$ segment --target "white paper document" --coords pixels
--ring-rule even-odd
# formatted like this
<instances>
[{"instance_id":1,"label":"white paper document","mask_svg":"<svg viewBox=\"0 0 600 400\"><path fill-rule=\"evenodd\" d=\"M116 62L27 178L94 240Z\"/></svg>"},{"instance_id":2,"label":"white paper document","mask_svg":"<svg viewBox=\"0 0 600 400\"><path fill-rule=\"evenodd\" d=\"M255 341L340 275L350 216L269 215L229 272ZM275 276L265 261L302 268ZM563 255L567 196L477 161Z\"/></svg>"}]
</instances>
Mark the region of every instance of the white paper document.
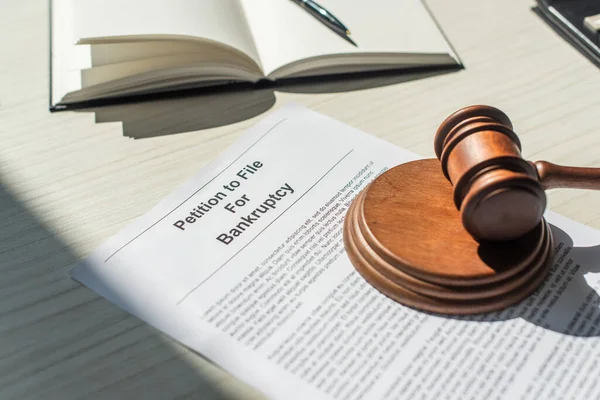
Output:
<instances>
[{"instance_id":1,"label":"white paper document","mask_svg":"<svg viewBox=\"0 0 600 400\"><path fill-rule=\"evenodd\" d=\"M344 251L341 226L351 200L380 173L401 163L416 159L416 155L329 118L297 106L288 106L274 113L246 133L238 142L157 206L108 241L72 270L73 277L109 300L211 360L273 399L524 399L600 399L600 295L600 232L549 212L545 215L552 226L557 251L550 275L537 292L519 304L499 312L467 317L448 317L420 312L392 301L370 286L354 269Z\"/></svg>"}]
</instances>

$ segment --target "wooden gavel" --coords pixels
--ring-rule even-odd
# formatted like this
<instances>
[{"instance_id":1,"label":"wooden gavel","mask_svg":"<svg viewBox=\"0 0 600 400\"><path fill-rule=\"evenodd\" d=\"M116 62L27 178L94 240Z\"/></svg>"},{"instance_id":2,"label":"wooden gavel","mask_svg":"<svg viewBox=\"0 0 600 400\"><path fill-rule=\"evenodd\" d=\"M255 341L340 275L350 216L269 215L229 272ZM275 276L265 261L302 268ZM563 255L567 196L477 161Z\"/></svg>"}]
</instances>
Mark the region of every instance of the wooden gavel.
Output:
<instances>
[{"instance_id":1,"label":"wooden gavel","mask_svg":"<svg viewBox=\"0 0 600 400\"><path fill-rule=\"evenodd\" d=\"M459 210L464 228L477 240L502 241L515 239L530 231L540 223L547 205L545 189L568 188L600 190L600 168L587 168L560 166L545 161L529 162L521 157L521 144L508 117L501 111L493 107L480 105L466 107L457 111L444 120L436 133L434 146L444 174L453 185L453 198L456 206Z\"/></svg>"}]
</instances>

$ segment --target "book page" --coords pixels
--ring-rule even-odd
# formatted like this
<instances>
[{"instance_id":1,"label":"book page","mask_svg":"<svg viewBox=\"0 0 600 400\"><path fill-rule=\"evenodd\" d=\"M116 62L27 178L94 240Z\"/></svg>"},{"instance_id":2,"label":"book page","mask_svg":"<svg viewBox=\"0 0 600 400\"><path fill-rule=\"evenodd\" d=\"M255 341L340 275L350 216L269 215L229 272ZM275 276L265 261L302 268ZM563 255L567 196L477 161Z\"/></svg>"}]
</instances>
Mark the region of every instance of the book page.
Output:
<instances>
[{"instance_id":1,"label":"book page","mask_svg":"<svg viewBox=\"0 0 600 400\"><path fill-rule=\"evenodd\" d=\"M591 399L599 397L600 344L600 232L552 213L546 213L555 238L555 258L548 279L534 294L519 304L498 312L466 317L450 317L420 312L392 301L368 284L354 269L345 252L342 237L342 223L351 200L380 173L398 164L412 160L418 156L307 109L291 106L273 113L245 134L237 143L158 205L107 242L72 270L72 276L109 300L210 359L273 399L325 399L348 400L377 399Z\"/></svg>"},{"instance_id":2,"label":"book page","mask_svg":"<svg viewBox=\"0 0 600 400\"><path fill-rule=\"evenodd\" d=\"M51 45L51 106L55 105L61 101L69 92L76 91L81 89L81 81L80 76L70 73L72 71L91 67L91 46L87 45L74 46L74 31L73 16L74 10L73 3L77 0L52 0Z\"/></svg>"},{"instance_id":3,"label":"book page","mask_svg":"<svg viewBox=\"0 0 600 400\"><path fill-rule=\"evenodd\" d=\"M171 39L206 40L222 43L247 55L260 65L260 61L250 33L248 25L238 0L170 0L121 1L117 0L80 0L74 2L75 40L79 43L101 43L119 41L128 41L156 39Z\"/></svg>"},{"instance_id":4,"label":"book page","mask_svg":"<svg viewBox=\"0 0 600 400\"><path fill-rule=\"evenodd\" d=\"M359 46L354 46L339 36L297 4L290 0L241 0L266 75L272 74L277 69L299 60L335 54L397 54L401 53L434 54L453 54L452 50L428 12L420 0L376 0L357 2L342 0L321 0L317 2L340 20L351 32L351 37Z\"/></svg>"}]
</instances>

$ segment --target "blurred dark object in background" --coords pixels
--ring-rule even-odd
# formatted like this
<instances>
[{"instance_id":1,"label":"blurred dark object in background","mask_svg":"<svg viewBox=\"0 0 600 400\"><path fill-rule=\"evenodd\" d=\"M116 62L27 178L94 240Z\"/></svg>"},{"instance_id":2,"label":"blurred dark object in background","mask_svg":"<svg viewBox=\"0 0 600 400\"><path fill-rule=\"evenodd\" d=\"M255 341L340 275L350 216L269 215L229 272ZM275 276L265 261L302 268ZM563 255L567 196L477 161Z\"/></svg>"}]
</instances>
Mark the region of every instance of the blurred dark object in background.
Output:
<instances>
[{"instance_id":1,"label":"blurred dark object in background","mask_svg":"<svg viewBox=\"0 0 600 400\"><path fill-rule=\"evenodd\" d=\"M600 68L600 33L589 28L584 25L584 18L600 14L600 0L537 0L537 5L533 10L550 25L558 33L566 40Z\"/></svg>"}]
</instances>

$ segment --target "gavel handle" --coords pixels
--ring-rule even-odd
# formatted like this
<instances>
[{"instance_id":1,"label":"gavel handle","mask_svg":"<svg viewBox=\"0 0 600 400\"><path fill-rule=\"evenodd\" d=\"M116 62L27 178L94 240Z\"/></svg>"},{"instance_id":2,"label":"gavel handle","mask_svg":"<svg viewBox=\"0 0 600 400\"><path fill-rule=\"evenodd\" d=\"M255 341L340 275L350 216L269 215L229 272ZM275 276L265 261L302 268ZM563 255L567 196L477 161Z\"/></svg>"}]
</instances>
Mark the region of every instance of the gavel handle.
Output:
<instances>
[{"instance_id":1,"label":"gavel handle","mask_svg":"<svg viewBox=\"0 0 600 400\"><path fill-rule=\"evenodd\" d=\"M572 167L558 165L544 161L538 161L534 163L541 183L544 189L563 188L600 190L600 168Z\"/></svg>"}]
</instances>

